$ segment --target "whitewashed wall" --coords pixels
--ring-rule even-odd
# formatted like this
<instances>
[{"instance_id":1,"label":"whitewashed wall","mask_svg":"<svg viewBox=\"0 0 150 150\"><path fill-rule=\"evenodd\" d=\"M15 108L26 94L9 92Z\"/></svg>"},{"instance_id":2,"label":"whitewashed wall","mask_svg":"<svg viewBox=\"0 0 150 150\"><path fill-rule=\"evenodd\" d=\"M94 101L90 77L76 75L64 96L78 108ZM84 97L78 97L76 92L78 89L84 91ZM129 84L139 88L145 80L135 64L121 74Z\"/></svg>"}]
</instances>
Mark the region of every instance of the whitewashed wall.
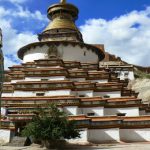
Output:
<instances>
[{"instance_id":1,"label":"whitewashed wall","mask_svg":"<svg viewBox=\"0 0 150 150\"><path fill-rule=\"evenodd\" d=\"M103 79L105 80L98 79L100 80L86 80L89 81L93 82L96 83L94 82L99 83L108 83L108 79Z\"/></svg>"},{"instance_id":2,"label":"whitewashed wall","mask_svg":"<svg viewBox=\"0 0 150 150\"><path fill-rule=\"evenodd\" d=\"M116 115L118 113L126 113L126 116L139 116L139 108L137 107L129 107L127 108L104 108L104 114L105 116Z\"/></svg>"},{"instance_id":3,"label":"whitewashed wall","mask_svg":"<svg viewBox=\"0 0 150 150\"><path fill-rule=\"evenodd\" d=\"M69 78L69 80L74 81L80 82L84 82L85 80L85 78Z\"/></svg>"},{"instance_id":4,"label":"whitewashed wall","mask_svg":"<svg viewBox=\"0 0 150 150\"><path fill-rule=\"evenodd\" d=\"M48 79L50 81L61 80L65 80L67 78L64 76L55 76L51 77L27 77L26 76L25 81L41 81L41 79Z\"/></svg>"},{"instance_id":5,"label":"whitewashed wall","mask_svg":"<svg viewBox=\"0 0 150 150\"><path fill-rule=\"evenodd\" d=\"M42 65L44 66L38 66L35 68L61 68L61 66L56 65L58 66L46 66Z\"/></svg>"},{"instance_id":6,"label":"whitewashed wall","mask_svg":"<svg viewBox=\"0 0 150 150\"><path fill-rule=\"evenodd\" d=\"M13 95L13 93L2 93L2 97L12 97Z\"/></svg>"},{"instance_id":7,"label":"whitewashed wall","mask_svg":"<svg viewBox=\"0 0 150 150\"><path fill-rule=\"evenodd\" d=\"M120 141L119 128L112 128L108 129L89 129L88 132L88 140L89 142L98 143L105 143L118 142Z\"/></svg>"},{"instance_id":8,"label":"whitewashed wall","mask_svg":"<svg viewBox=\"0 0 150 150\"><path fill-rule=\"evenodd\" d=\"M17 97L21 97L19 96L24 97L29 97L36 96L36 93L45 93L45 96L58 96L67 95L71 95L71 90L67 89L69 90L59 90L45 91L47 92L41 91L33 91L35 92L31 91L15 91L13 95L15 97L16 96Z\"/></svg>"},{"instance_id":9,"label":"whitewashed wall","mask_svg":"<svg viewBox=\"0 0 150 150\"><path fill-rule=\"evenodd\" d=\"M78 129L80 130L79 134L80 132L80 138L73 139L69 140L69 142L78 143L82 143L83 145L83 143L88 141L88 129L87 128Z\"/></svg>"},{"instance_id":10,"label":"whitewashed wall","mask_svg":"<svg viewBox=\"0 0 150 150\"><path fill-rule=\"evenodd\" d=\"M141 129L120 129L120 137L121 141L130 142L141 142L150 141L150 128L145 128Z\"/></svg>"},{"instance_id":11,"label":"whitewashed wall","mask_svg":"<svg viewBox=\"0 0 150 150\"><path fill-rule=\"evenodd\" d=\"M79 108L79 112L77 113L82 114L88 115L86 114L90 113L95 113L95 116L104 116L104 107L93 107L89 108Z\"/></svg>"},{"instance_id":12,"label":"whitewashed wall","mask_svg":"<svg viewBox=\"0 0 150 150\"><path fill-rule=\"evenodd\" d=\"M59 90L49 91L45 93L45 96L56 96L67 95L71 95L71 90L67 89L69 90Z\"/></svg>"},{"instance_id":13,"label":"whitewashed wall","mask_svg":"<svg viewBox=\"0 0 150 150\"><path fill-rule=\"evenodd\" d=\"M1 115L4 116L6 115L6 108L5 107L1 107L0 110L1 108Z\"/></svg>"},{"instance_id":14,"label":"whitewashed wall","mask_svg":"<svg viewBox=\"0 0 150 150\"><path fill-rule=\"evenodd\" d=\"M69 115L78 115L78 107L76 106L67 106L63 108L64 112L65 112Z\"/></svg>"},{"instance_id":15,"label":"whitewashed wall","mask_svg":"<svg viewBox=\"0 0 150 150\"><path fill-rule=\"evenodd\" d=\"M81 48L78 46L74 46L70 45L66 46L62 45L59 45L58 48L59 54L60 52L61 58L65 61L79 61L83 63L92 62L90 63L94 62L92 63L98 62L98 55L93 52L91 51L93 50L89 50L85 48ZM45 45L41 47L37 46L34 48L32 48L25 53L24 56L23 61L24 63L29 62L31 62L35 60L42 59L47 59L48 57L48 51L49 47L46 45ZM87 53L86 54L86 55L83 54Z\"/></svg>"},{"instance_id":16,"label":"whitewashed wall","mask_svg":"<svg viewBox=\"0 0 150 150\"><path fill-rule=\"evenodd\" d=\"M25 80L11 80L11 83L21 82Z\"/></svg>"},{"instance_id":17,"label":"whitewashed wall","mask_svg":"<svg viewBox=\"0 0 150 150\"><path fill-rule=\"evenodd\" d=\"M76 96L85 95L85 97L93 97L93 91L77 91L75 92L74 92Z\"/></svg>"},{"instance_id":18,"label":"whitewashed wall","mask_svg":"<svg viewBox=\"0 0 150 150\"><path fill-rule=\"evenodd\" d=\"M0 129L0 143L3 144L9 143L11 138L11 130L8 130Z\"/></svg>"},{"instance_id":19,"label":"whitewashed wall","mask_svg":"<svg viewBox=\"0 0 150 150\"><path fill-rule=\"evenodd\" d=\"M128 76L126 78L125 73L126 72L128 71L122 71L120 72L120 76L117 76L122 80L123 80L127 78L129 79L130 80L134 80L135 79L134 76L134 72L133 71L129 71L128 74ZM117 72L117 71L116 70L116 72Z\"/></svg>"},{"instance_id":20,"label":"whitewashed wall","mask_svg":"<svg viewBox=\"0 0 150 150\"><path fill-rule=\"evenodd\" d=\"M94 92L94 96L103 96L107 95L111 97L109 98L114 98L121 97L121 92L119 91L115 91L113 92Z\"/></svg>"}]
</instances>

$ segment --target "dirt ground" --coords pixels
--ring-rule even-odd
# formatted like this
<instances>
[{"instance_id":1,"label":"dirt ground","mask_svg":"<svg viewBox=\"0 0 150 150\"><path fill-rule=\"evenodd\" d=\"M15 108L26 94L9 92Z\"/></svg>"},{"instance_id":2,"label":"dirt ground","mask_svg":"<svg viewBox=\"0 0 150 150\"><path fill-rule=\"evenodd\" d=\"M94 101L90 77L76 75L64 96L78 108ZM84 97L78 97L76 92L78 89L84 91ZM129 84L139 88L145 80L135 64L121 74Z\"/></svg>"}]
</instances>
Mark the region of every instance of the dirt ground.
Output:
<instances>
[{"instance_id":1,"label":"dirt ground","mask_svg":"<svg viewBox=\"0 0 150 150\"><path fill-rule=\"evenodd\" d=\"M79 147L77 146L73 148L67 148L64 150L81 150L79 149L84 150L150 150L150 143L134 143L130 144L106 144L95 146L81 146ZM38 145L33 144L32 146L26 147L12 147L4 146L0 146L0 150L47 150L46 148L42 148Z\"/></svg>"}]
</instances>

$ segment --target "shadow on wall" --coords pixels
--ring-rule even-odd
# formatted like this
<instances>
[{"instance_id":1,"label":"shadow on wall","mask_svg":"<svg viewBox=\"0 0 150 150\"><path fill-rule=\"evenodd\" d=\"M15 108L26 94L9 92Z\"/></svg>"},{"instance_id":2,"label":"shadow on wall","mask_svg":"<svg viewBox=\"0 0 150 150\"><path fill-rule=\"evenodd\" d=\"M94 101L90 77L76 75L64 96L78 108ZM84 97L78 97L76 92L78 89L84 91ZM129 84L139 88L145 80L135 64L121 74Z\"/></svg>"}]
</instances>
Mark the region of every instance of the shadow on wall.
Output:
<instances>
[{"instance_id":1,"label":"shadow on wall","mask_svg":"<svg viewBox=\"0 0 150 150\"><path fill-rule=\"evenodd\" d=\"M88 141L96 144L105 143L118 143L120 141L119 134L119 129L115 128L113 129L92 129L88 131Z\"/></svg>"},{"instance_id":2,"label":"shadow on wall","mask_svg":"<svg viewBox=\"0 0 150 150\"><path fill-rule=\"evenodd\" d=\"M140 129L120 129L120 137L121 141L126 142L145 142L150 141L150 130Z\"/></svg>"}]
</instances>

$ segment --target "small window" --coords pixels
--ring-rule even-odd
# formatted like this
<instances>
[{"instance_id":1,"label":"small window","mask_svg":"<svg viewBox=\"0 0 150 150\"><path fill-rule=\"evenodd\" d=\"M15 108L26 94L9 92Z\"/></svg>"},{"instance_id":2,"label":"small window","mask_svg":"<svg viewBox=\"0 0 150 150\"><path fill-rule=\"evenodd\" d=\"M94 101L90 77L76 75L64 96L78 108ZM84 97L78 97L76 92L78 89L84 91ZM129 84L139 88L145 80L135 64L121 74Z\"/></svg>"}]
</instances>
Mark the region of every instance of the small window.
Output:
<instances>
[{"instance_id":1,"label":"small window","mask_svg":"<svg viewBox=\"0 0 150 150\"><path fill-rule=\"evenodd\" d=\"M84 50L84 56L86 56L86 52Z\"/></svg>"},{"instance_id":2,"label":"small window","mask_svg":"<svg viewBox=\"0 0 150 150\"><path fill-rule=\"evenodd\" d=\"M41 81L48 81L48 79L41 79Z\"/></svg>"},{"instance_id":3,"label":"small window","mask_svg":"<svg viewBox=\"0 0 150 150\"><path fill-rule=\"evenodd\" d=\"M95 116L95 113L87 113L87 116Z\"/></svg>"},{"instance_id":4,"label":"small window","mask_svg":"<svg viewBox=\"0 0 150 150\"><path fill-rule=\"evenodd\" d=\"M129 73L127 72L125 72L124 75L126 77L128 77Z\"/></svg>"},{"instance_id":5,"label":"small window","mask_svg":"<svg viewBox=\"0 0 150 150\"><path fill-rule=\"evenodd\" d=\"M121 72L117 72L118 76L120 77L121 76Z\"/></svg>"},{"instance_id":6,"label":"small window","mask_svg":"<svg viewBox=\"0 0 150 150\"><path fill-rule=\"evenodd\" d=\"M36 96L44 96L46 94L44 93L36 93Z\"/></svg>"},{"instance_id":7,"label":"small window","mask_svg":"<svg viewBox=\"0 0 150 150\"><path fill-rule=\"evenodd\" d=\"M104 95L103 98L110 98L110 96L108 95Z\"/></svg>"},{"instance_id":8,"label":"small window","mask_svg":"<svg viewBox=\"0 0 150 150\"><path fill-rule=\"evenodd\" d=\"M85 95L79 95L79 97L85 97Z\"/></svg>"}]
</instances>

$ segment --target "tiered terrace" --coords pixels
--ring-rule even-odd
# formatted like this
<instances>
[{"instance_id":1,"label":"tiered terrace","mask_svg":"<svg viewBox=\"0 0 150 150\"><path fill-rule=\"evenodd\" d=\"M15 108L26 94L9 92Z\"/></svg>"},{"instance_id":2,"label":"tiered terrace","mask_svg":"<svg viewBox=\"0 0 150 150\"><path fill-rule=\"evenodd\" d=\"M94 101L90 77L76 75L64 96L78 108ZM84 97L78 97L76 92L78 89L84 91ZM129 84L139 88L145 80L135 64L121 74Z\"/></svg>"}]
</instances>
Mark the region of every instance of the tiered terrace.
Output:
<instances>
[{"instance_id":1,"label":"tiered terrace","mask_svg":"<svg viewBox=\"0 0 150 150\"><path fill-rule=\"evenodd\" d=\"M41 108L47 109L48 104L54 102L58 105L59 109L64 111L69 115L69 119L73 119L77 120L77 127L81 129L81 140L101 143L99 142L122 141L150 141L149 136L145 137L145 132L149 132L150 122L150 109L149 104L143 104L141 99L136 98L138 94L127 88L128 83L128 79L122 80L117 76L119 74L108 68L102 67L95 63L82 63L74 61L64 61L61 59L55 57L51 57L50 59L35 60L34 62L28 62L21 65L13 66L9 68L10 70L5 72L5 82L3 87L2 102L2 113L3 117L1 120L1 129L8 129L17 132L25 126L33 117L38 109ZM129 138L130 132L134 136L135 132L139 132L136 140L134 137ZM141 132L144 136L144 138L142 138ZM103 140L102 136L106 137Z\"/></svg>"},{"instance_id":2,"label":"tiered terrace","mask_svg":"<svg viewBox=\"0 0 150 150\"><path fill-rule=\"evenodd\" d=\"M1 119L2 128L6 129L17 130L31 120L35 113L39 108L45 108L46 111L49 103L54 103L54 102L58 105L59 109L64 111L70 116L69 119L73 119L77 120L77 126L80 128L87 128L88 132L92 132L91 129L107 129L116 128L120 129L120 133L124 129L135 128L137 127L142 128L146 128L150 126L150 117L148 116L146 117L142 115L149 115L149 108L150 108L148 104L143 104L141 99L136 98L138 93L133 92L127 88L128 80L121 80L117 77L117 73L112 72L109 69L101 68L96 64L84 63L69 61L66 62L60 59L56 58L52 58L49 60L38 60L30 63L25 63L21 65L17 66L13 66L9 68L10 70L6 72L5 77L5 81L3 89L2 106L4 110L4 115L2 121Z\"/></svg>"},{"instance_id":3,"label":"tiered terrace","mask_svg":"<svg viewBox=\"0 0 150 150\"><path fill-rule=\"evenodd\" d=\"M150 141L150 109L149 104L143 104L142 100L137 98L138 93L136 93L128 88L128 81L134 79L133 67L123 63L120 58L117 58L104 52L104 45L96 45L84 44L81 33L75 25L75 21L78 16L78 10L74 5L66 3L66 1L48 7L48 16L52 20L45 30L39 35L39 42L29 44L21 48L18 52L18 57L24 62L20 65L9 67L10 70L5 71L5 79L2 96L2 106L1 110L2 114L1 123L2 132L0 132L0 138L8 143L11 136L16 134L21 131L24 127L33 117L37 113L37 109L44 108L46 112L49 103L56 103L61 111L62 110L68 114L68 119L76 120L77 126L80 130L81 136L77 141L95 142L99 143L104 142L136 141Z\"/></svg>"}]
</instances>

